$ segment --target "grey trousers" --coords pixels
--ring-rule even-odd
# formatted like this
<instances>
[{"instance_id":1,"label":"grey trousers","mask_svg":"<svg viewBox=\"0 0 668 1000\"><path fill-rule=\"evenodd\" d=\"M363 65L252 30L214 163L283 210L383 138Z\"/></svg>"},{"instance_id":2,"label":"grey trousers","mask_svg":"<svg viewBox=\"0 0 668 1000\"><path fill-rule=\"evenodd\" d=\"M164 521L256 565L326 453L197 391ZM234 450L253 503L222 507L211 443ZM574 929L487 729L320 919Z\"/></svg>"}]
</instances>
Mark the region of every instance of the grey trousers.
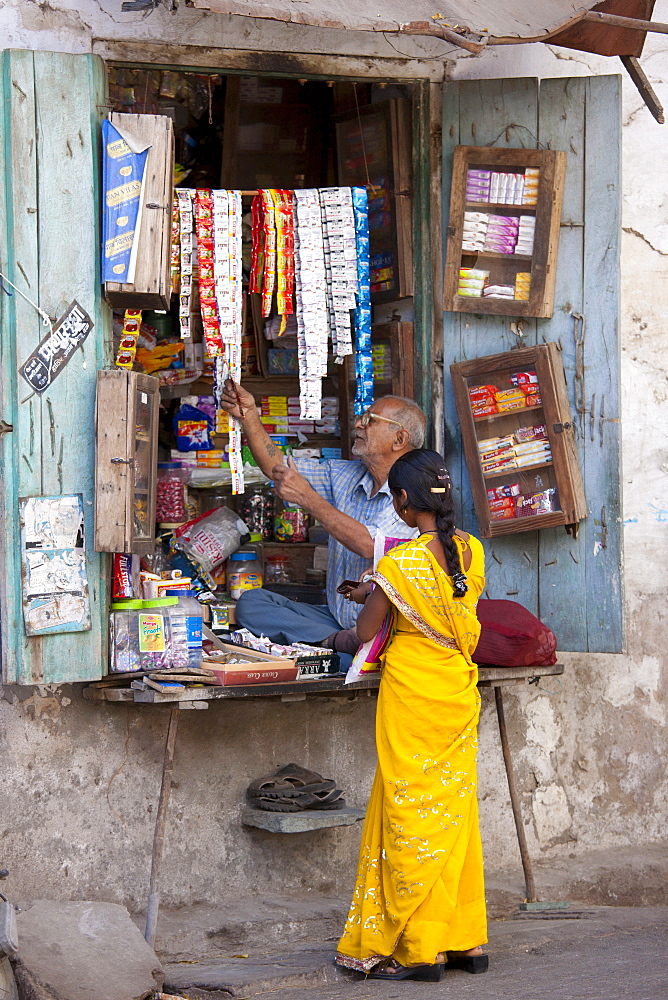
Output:
<instances>
[{"instance_id":1,"label":"grey trousers","mask_svg":"<svg viewBox=\"0 0 668 1000\"><path fill-rule=\"evenodd\" d=\"M236 614L238 624L258 636L265 635L273 642L288 644L296 642L303 642L317 645L342 627L334 617L327 606L316 606L291 600L281 595L260 588L244 591L237 603ZM342 670L347 670L353 660L351 656L339 652Z\"/></svg>"}]
</instances>

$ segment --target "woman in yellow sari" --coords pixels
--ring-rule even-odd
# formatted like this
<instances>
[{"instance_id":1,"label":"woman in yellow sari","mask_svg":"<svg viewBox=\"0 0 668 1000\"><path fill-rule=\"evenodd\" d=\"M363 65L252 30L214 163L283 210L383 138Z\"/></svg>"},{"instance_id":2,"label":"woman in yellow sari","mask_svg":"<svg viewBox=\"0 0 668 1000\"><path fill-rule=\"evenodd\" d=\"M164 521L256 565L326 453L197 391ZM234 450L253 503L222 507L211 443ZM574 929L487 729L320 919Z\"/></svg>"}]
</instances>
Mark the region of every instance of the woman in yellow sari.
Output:
<instances>
[{"instance_id":1,"label":"woman in yellow sari","mask_svg":"<svg viewBox=\"0 0 668 1000\"><path fill-rule=\"evenodd\" d=\"M397 512L409 526L419 528L420 536L389 551L378 563L372 591L370 583L350 592L350 598L364 604L357 623L358 636L364 643L375 635L389 612L393 620L392 637L385 652L376 723L378 765L365 820L353 899L336 958L338 964L367 973L373 978L439 981L444 967L484 973L488 960L480 946L487 941L482 857L476 791L477 726L480 702L476 667L471 658L481 630L474 609L484 585L484 555L480 541L455 529L450 479L440 454L417 449L399 458L387 478Z\"/></svg>"}]
</instances>

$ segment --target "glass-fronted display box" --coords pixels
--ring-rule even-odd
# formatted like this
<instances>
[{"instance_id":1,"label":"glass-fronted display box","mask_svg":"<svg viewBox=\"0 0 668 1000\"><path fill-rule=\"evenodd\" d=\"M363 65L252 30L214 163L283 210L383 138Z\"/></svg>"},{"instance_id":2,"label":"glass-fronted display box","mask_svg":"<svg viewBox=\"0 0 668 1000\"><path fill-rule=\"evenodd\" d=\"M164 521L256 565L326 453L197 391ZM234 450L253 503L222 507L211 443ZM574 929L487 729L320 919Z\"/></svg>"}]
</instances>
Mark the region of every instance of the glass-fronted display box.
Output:
<instances>
[{"instance_id":1,"label":"glass-fronted display box","mask_svg":"<svg viewBox=\"0 0 668 1000\"><path fill-rule=\"evenodd\" d=\"M559 347L552 343L537 347L511 351L452 365L450 369L474 503L481 537L492 537L549 527L575 525L587 515L586 502Z\"/></svg>"},{"instance_id":2,"label":"glass-fronted display box","mask_svg":"<svg viewBox=\"0 0 668 1000\"><path fill-rule=\"evenodd\" d=\"M490 147L458 146L454 152L449 221L446 231L447 245L443 309L448 311L528 317L550 317L553 313L555 278L567 153L561 151L526 149L498 149Z\"/></svg>"},{"instance_id":3,"label":"glass-fronted display box","mask_svg":"<svg viewBox=\"0 0 668 1000\"><path fill-rule=\"evenodd\" d=\"M96 434L95 551L143 554L152 552L154 547L159 393L159 381L155 377L121 369L99 371L97 383Z\"/></svg>"}]
</instances>

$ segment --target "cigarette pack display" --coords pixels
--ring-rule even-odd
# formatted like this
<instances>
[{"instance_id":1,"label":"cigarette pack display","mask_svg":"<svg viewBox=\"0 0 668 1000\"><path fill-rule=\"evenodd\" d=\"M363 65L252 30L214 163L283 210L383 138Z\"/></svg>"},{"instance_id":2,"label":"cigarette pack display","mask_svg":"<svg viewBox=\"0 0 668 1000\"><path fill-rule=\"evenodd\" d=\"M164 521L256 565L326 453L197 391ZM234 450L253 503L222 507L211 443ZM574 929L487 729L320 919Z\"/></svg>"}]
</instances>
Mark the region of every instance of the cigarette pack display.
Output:
<instances>
[{"instance_id":1,"label":"cigarette pack display","mask_svg":"<svg viewBox=\"0 0 668 1000\"><path fill-rule=\"evenodd\" d=\"M501 499L511 499L520 495L521 490L518 482L501 486L487 490L487 497L489 501Z\"/></svg>"}]
</instances>

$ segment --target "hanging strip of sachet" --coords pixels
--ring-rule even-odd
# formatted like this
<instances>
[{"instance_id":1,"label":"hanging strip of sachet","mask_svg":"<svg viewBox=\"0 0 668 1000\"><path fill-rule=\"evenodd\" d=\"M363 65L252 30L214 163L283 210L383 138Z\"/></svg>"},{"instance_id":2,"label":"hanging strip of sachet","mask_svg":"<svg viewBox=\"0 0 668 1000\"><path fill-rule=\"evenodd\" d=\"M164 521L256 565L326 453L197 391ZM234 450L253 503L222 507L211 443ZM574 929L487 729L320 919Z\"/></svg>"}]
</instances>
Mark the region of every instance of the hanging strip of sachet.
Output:
<instances>
[{"instance_id":1,"label":"hanging strip of sachet","mask_svg":"<svg viewBox=\"0 0 668 1000\"><path fill-rule=\"evenodd\" d=\"M356 392L353 411L358 415L366 411L374 400L373 366L371 348L371 315L368 198L366 188L362 187L352 187L352 194L355 228L357 271L357 302L354 314L355 340Z\"/></svg>"},{"instance_id":2,"label":"hanging strip of sachet","mask_svg":"<svg viewBox=\"0 0 668 1000\"><path fill-rule=\"evenodd\" d=\"M200 306L205 347L205 353L213 359L222 352L219 312L216 299L215 280L215 249L213 207L213 195L211 189L197 189L195 197L195 228L197 239L197 252Z\"/></svg>"},{"instance_id":3,"label":"hanging strip of sachet","mask_svg":"<svg viewBox=\"0 0 668 1000\"><path fill-rule=\"evenodd\" d=\"M193 197L195 193L193 189L178 188L177 192L179 212L180 248L180 270L179 319L180 336L182 340L191 339L191 312L194 238Z\"/></svg>"},{"instance_id":4,"label":"hanging strip of sachet","mask_svg":"<svg viewBox=\"0 0 668 1000\"><path fill-rule=\"evenodd\" d=\"M329 313L334 356L338 363L342 363L344 357L353 353L350 311L356 308L357 274L355 227L350 187L320 189L319 193L322 213Z\"/></svg>"},{"instance_id":5,"label":"hanging strip of sachet","mask_svg":"<svg viewBox=\"0 0 668 1000\"><path fill-rule=\"evenodd\" d=\"M300 390L300 418L320 420L321 416L322 378L327 374L328 313L323 235L319 196L317 189L296 189L294 194L295 276L295 289Z\"/></svg>"}]
</instances>

